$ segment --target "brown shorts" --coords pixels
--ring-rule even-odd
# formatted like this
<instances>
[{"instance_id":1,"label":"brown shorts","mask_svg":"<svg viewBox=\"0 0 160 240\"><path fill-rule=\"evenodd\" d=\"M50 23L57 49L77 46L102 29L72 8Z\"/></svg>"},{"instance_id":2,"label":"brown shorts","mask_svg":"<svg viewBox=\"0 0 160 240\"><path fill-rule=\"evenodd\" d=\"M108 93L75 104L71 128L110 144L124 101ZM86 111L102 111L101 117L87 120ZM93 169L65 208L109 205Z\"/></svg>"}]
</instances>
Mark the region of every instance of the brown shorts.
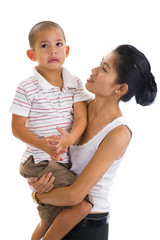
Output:
<instances>
[{"instance_id":1,"label":"brown shorts","mask_svg":"<svg viewBox=\"0 0 160 240\"><path fill-rule=\"evenodd\" d=\"M52 172L52 174L55 178L54 184L54 188L68 186L72 184L76 179L76 177L70 170L69 172L70 165L66 163L61 163L54 161L50 160L52 161L45 160L36 164L35 165L33 156L30 156L26 162L20 164L20 173L24 178L35 177L40 178L43 174L47 173ZM50 225L58 214L65 208L46 204L42 204L44 205L38 205L37 210L38 208L39 215L42 220ZM92 196L89 194L84 198L93 205Z\"/></svg>"}]
</instances>

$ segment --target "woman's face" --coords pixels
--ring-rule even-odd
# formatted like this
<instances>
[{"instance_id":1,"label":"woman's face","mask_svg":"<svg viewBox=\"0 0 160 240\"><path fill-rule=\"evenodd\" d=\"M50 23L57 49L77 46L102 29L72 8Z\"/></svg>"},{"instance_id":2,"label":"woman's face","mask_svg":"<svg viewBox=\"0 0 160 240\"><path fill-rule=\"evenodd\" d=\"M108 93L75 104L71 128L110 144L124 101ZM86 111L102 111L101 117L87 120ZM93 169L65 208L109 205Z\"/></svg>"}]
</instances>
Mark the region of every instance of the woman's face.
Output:
<instances>
[{"instance_id":1,"label":"woman's face","mask_svg":"<svg viewBox=\"0 0 160 240\"><path fill-rule=\"evenodd\" d=\"M92 68L92 73L87 81L86 85L86 89L91 92L97 95L102 96L109 96L115 94L117 84L116 83L117 74L116 70L114 66L115 61L118 56L117 55L115 52L112 52L110 53L102 59L102 61L99 66L93 69Z\"/></svg>"}]
</instances>

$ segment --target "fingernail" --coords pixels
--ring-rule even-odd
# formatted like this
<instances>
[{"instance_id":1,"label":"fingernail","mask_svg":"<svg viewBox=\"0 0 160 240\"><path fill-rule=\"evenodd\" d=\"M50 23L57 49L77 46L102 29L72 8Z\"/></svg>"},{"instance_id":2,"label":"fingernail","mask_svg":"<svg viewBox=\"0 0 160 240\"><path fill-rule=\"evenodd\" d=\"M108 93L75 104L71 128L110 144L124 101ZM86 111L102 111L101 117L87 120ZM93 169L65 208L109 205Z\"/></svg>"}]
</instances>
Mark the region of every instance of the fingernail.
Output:
<instances>
[{"instance_id":1,"label":"fingernail","mask_svg":"<svg viewBox=\"0 0 160 240\"><path fill-rule=\"evenodd\" d=\"M51 180L52 181L54 182L55 178L56 177L52 177Z\"/></svg>"}]
</instances>

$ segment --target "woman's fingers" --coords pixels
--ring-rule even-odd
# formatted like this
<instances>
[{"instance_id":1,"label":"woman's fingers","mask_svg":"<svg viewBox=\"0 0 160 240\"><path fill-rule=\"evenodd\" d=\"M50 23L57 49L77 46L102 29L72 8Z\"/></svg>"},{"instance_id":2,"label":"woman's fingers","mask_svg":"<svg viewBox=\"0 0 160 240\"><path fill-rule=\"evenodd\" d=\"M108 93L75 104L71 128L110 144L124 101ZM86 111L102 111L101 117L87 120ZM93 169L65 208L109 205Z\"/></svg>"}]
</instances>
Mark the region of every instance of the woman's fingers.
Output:
<instances>
[{"instance_id":1,"label":"woman's fingers","mask_svg":"<svg viewBox=\"0 0 160 240\"><path fill-rule=\"evenodd\" d=\"M27 179L28 183L33 183L37 181L38 179L39 178L31 177Z\"/></svg>"},{"instance_id":2,"label":"woman's fingers","mask_svg":"<svg viewBox=\"0 0 160 240\"><path fill-rule=\"evenodd\" d=\"M43 175L38 181L34 182L33 183L34 178L29 178L28 180L29 184L36 192L41 193L47 192L51 190L54 186L53 183L55 179L52 175L52 173L47 173Z\"/></svg>"},{"instance_id":3,"label":"woman's fingers","mask_svg":"<svg viewBox=\"0 0 160 240\"><path fill-rule=\"evenodd\" d=\"M52 173L50 173L43 175L39 180L39 186L38 186L40 194L41 193L43 193L48 191L54 187L53 183L55 179L52 175Z\"/></svg>"}]
</instances>

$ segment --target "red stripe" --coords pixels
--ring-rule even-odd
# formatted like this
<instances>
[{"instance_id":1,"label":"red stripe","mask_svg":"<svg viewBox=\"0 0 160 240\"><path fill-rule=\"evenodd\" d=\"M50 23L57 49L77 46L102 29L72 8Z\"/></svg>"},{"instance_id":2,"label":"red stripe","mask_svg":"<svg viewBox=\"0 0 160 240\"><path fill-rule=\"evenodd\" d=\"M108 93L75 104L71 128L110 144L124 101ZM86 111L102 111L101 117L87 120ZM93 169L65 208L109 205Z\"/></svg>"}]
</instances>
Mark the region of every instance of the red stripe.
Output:
<instances>
[{"instance_id":1,"label":"red stripe","mask_svg":"<svg viewBox=\"0 0 160 240\"><path fill-rule=\"evenodd\" d=\"M44 115L40 116L30 117L28 117L29 119L36 118L40 118L48 116L49 115Z\"/></svg>"},{"instance_id":2,"label":"red stripe","mask_svg":"<svg viewBox=\"0 0 160 240\"><path fill-rule=\"evenodd\" d=\"M34 101L46 100L48 98L42 98L40 99L34 99Z\"/></svg>"},{"instance_id":3,"label":"red stripe","mask_svg":"<svg viewBox=\"0 0 160 240\"><path fill-rule=\"evenodd\" d=\"M57 98L49 99L52 100L63 99L68 98L72 98L72 96L68 96L64 97L60 98L61 97Z\"/></svg>"},{"instance_id":4,"label":"red stripe","mask_svg":"<svg viewBox=\"0 0 160 240\"><path fill-rule=\"evenodd\" d=\"M31 92L35 90L37 90L37 88L27 91L27 93Z\"/></svg>"},{"instance_id":5,"label":"red stripe","mask_svg":"<svg viewBox=\"0 0 160 240\"><path fill-rule=\"evenodd\" d=\"M23 91L26 92L25 90L19 87L17 88Z\"/></svg>"},{"instance_id":6,"label":"red stripe","mask_svg":"<svg viewBox=\"0 0 160 240\"><path fill-rule=\"evenodd\" d=\"M38 149L34 149L36 150L29 148L31 147L27 147L28 150L35 151L41 151Z\"/></svg>"},{"instance_id":7,"label":"red stripe","mask_svg":"<svg viewBox=\"0 0 160 240\"><path fill-rule=\"evenodd\" d=\"M49 125L37 127L29 127L29 129L33 129L44 128L54 126L62 125L67 124L71 124L73 122L67 122L65 123L61 123Z\"/></svg>"},{"instance_id":8,"label":"red stripe","mask_svg":"<svg viewBox=\"0 0 160 240\"><path fill-rule=\"evenodd\" d=\"M17 99L13 99L16 101L26 104L30 106L31 105L27 103L19 100Z\"/></svg>"},{"instance_id":9,"label":"red stripe","mask_svg":"<svg viewBox=\"0 0 160 240\"><path fill-rule=\"evenodd\" d=\"M71 109L73 107L69 107L65 108L52 108L48 109L36 108L32 108L32 110L46 110L44 111L49 110L60 110Z\"/></svg>"},{"instance_id":10,"label":"red stripe","mask_svg":"<svg viewBox=\"0 0 160 240\"><path fill-rule=\"evenodd\" d=\"M83 89L79 89L74 91L78 92L79 91L83 91Z\"/></svg>"}]
</instances>

